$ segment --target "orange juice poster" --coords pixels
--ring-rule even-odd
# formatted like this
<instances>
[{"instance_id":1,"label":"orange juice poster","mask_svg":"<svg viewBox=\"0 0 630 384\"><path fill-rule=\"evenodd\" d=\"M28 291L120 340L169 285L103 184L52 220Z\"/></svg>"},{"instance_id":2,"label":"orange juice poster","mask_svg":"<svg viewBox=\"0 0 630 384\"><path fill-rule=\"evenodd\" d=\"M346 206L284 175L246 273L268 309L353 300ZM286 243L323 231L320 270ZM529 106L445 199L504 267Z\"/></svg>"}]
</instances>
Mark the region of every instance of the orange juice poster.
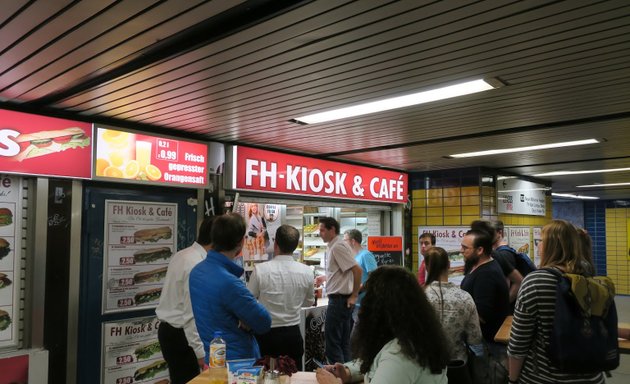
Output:
<instances>
[{"instance_id":1,"label":"orange juice poster","mask_svg":"<svg viewBox=\"0 0 630 384\"><path fill-rule=\"evenodd\" d=\"M202 186L207 185L207 145L199 143L159 137L97 127L96 154L94 164L94 174L96 178L119 179L137 182L148 182L148 183Z\"/></svg>"}]
</instances>

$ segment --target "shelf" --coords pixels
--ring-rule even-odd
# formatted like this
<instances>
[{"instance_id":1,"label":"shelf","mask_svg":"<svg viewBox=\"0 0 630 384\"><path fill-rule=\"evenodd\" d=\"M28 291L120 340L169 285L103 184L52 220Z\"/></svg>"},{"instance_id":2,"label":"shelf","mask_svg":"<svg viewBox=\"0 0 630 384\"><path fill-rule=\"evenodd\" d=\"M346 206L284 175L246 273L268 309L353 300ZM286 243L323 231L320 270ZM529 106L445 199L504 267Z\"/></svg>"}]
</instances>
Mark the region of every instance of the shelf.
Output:
<instances>
[{"instance_id":1,"label":"shelf","mask_svg":"<svg viewBox=\"0 0 630 384\"><path fill-rule=\"evenodd\" d=\"M304 239L304 247L312 247L316 246L318 247L322 247L326 246L326 243L319 237L308 237Z\"/></svg>"}]
</instances>

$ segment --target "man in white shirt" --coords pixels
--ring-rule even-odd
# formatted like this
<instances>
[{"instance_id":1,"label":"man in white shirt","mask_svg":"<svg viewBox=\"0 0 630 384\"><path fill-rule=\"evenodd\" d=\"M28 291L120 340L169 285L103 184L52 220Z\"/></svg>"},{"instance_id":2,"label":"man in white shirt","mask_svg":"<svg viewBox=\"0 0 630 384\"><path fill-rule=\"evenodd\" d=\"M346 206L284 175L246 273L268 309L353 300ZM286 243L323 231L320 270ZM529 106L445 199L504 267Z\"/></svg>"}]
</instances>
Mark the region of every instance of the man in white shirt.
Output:
<instances>
[{"instance_id":1,"label":"man in white shirt","mask_svg":"<svg viewBox=\"0 0 630 384\"><path fill-rule=\"evenodd\" d=\"M340 226L338 221L331 217L323 217L318 219L320 236L328 246L325 257L325 274L316 278L315 283L318 287L326 280L326 289L328 300L325 323L325 352L326 358L331 365L337 362L343 363L352 360L350 348L351 326L351 318L361 285L362 270L355 260L354 253L347 242L340 236Z\"/></svg>"},{"instance_id":2,"label":"man in white shirt","mask_svg":"<svg viewBox=\"0 0 630 384\"><path fill-rule=\"evenodd\" d=\"M190 298L189 283L189 275L194 266L203 260L211 246L211 232L214 216L205 218L200 226L197 240L191 246L180 251L173 256L169 264L159 303L156 309L156 314L160 322L158 333L158 338L164 358L168 365L171 383L175 384L186 383L198 375L204 364L205 351L194 321Z\"/></svg>"},{"instance_id":3,"label":"man in white shirt","mask_svg":"<svg viewBox=\"0 0 630 384\"><path fill-rule=\"evenodd\" d=\"M256 264L248 282L248 288L252 293L267 310L271 316L272 320L271 330L264 335L255 335L260 348L261 354L276 357L280 355L286 355L294 359L298 370L302 370L303 338L299 330L300 314L300 308L311 306L314 302L313 271L307 266L294 260L292 255L299 242L300 235L297 229L289 225L281 225L275 233L274 250L274 258L268 262Z\"/></svg>"}]
</instances>

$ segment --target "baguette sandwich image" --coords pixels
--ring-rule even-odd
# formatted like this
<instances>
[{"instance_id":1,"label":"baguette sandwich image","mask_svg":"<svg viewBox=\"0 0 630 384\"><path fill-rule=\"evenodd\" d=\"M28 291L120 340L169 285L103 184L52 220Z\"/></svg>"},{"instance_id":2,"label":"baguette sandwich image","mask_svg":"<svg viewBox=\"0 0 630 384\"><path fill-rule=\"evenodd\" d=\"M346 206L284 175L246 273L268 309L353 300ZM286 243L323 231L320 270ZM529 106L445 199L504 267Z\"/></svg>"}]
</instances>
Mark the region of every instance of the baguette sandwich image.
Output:
<instances>
[{"instance_id":1,"label":"baguette sandwich image","mask_svg":"<svg viewBox=\"0 0 630 384\"><path fill-rule=\"evenodd\" d=\"M0 238L0 260L1 260L8 255L11 250L10 247L10 243L5 239L4 238Z\"/></svg>"},{"instance_id":2,"label":"baguette sandwich image","mask_svg":"<svg viewBox=\"0 0 630 384\"><path fill-rule=\"evenodd\" d=\"M163 379L159 380L153 383L154 384L169 384L170 382L170 380L166 379Z\"/></svg>"},{"instance_id":3,"label":"baguette sandwich image","mask_svg":"<svg viewBox=\"0 0 630 384\"><path fill-rule=\"evenodd\" d=\"M6 311L2 310L0 310L0 331L3 331L7 329L11 323L11 319L9 315Z\"/></svg>"},{"instance_id":4,"label":"baguette sandwich image","mask_svg":"<svg viewBox=\"0 0 630 384\"><path fill-rule=\"evenodd\" d=\"M134 300L135 304L138 305L147 303L158 300L161 294L162 289L161 287L159 288L155 288L139 292L135 295Z\"/></svg>"},{"instance_id":5,"label":"baguette sandwich image","mask_svg":"<svg viewBox=\"0 0 630 384\"><path fill-rule=\"evenodd\" d=\"M161 352L161 347L159 341L155 341L155 342L141 346L135 349L134 354L136 355L136 359L147 359L153 355L159 352Z\"/></svg>"},{"instance_id":6,"label":"baguette sandwich image","mask_svg":"<svg viewBox=\"0 0 630 384\"><path fill-rule=\"evenodd\" d=\"M153 377L160 372L167 369L167 363L163 360L159 360L144 367L142 367L135 371L134 376L134 381L139 381L149 379Z\"/></svg>"},{"instance_id":7,"label":"baguette sandwich image","mask_svg":"<svg viewBox=\"0 0 630 384\"><path fill-rule=\"evenodd\" d=\"M136 251L133 255L135 263L143 262L148 263L161 259L168 259L172 254L172 250L168 247L160 247L158 248L146 249Z\"/></svg>"},{"instance_id":8,"label":"baguette sandwich image","mask_svg":"<svg viewBox=\"0 0 630 384\"><path fill-rule=\"evenodd\" d=\"M167 270L167 266L144 272L140 272L133 275L134 283L137 284L149 282L158 282L162 280L166 276Z\"/></svg>"},{"instance_id":9,"label":"baguette sandwich image","mask_svg":"<svg viewBox=\"0 0 630 384\"><path fill-rule=\"evenodd\" d=\"M70 127L65 129L45 131L33 133L20 134L15 140L20 146L20 151L13 159L18 161L64 151L68 149L84 148L90 145L90 139L80 127Z\"/></svg>"},{"instance_id":10,"label":"baguette sandwich image","mask_svg":"<svg viewBox=\"0 0 630 384\"><path fill-rule=\"evenodd\" d=\"M0 208L0 226L4 226L12 224L13 215L10 209L6 208Z\"/></svg>"},{"instance_id":11,"label":"baguette sandwich image","mask_svg":"<svg viewBox=\"0 0 630 384\"><path fill-rule=\"evenodd\" d=\"M8 278L6 274L2 273L0 273L0 289L4 288L10 285L11 285L12 281Z\"/></svg>"},{"instance_id":12,"label":"baguette sandwich image","mask_svg":"<svg viewBox=\"0 0 630 384\"><path fill-rule=\"evenodd\" d=\"M156 242L161 239L170 239L172 236L172 231L170 227L164 226L165 227L152 228L139 230L134 233L134 241L137 243L152 242Z\"/></svg>"}]
</instances>

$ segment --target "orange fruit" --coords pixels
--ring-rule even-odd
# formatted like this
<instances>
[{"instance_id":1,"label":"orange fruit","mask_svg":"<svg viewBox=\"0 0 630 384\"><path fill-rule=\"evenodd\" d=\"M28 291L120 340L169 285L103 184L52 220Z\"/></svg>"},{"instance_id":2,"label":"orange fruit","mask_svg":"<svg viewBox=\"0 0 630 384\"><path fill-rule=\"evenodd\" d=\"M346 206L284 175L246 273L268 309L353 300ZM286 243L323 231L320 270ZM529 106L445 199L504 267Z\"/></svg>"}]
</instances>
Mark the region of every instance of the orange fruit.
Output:
<instances>
[{"instance_id":1,"label":"orange fruit","mask_svg":"<svg viewBox=\"0 0 630 384\"><path fill-rule=\"evenodd\" d=\"M115 151L110 153L109 158L111 162L111 165L115 167L119 167L123 165L124 161L124 159L123 154L119 151Z\"/></svg>"},{"instance_id":2,"label":"orange fruit","mask_svg":"<svg viewBox=\"0 0 630 384\"><path fill-rule=\"evenodd\" d=\"M97 158L99 159L96 159L95 171L97 176L104 176L104 170L111 165L108 160L101 158Z\"/></svg>"},{"instance_id":3,"label":"orange fruit","mask_svg":"<svg viewBox=\"0 0 630 384\"><path fill-rule=\"evenodd\" d=\"M162 174L159 168L152 164L148 164L146 167L145 171L148 179L152 181L157 181L158 179L159 181L162 176Z\"/></svg>"},{"instance_id":4,"label":"orange fruit","mask_svg":"<svg viewBox=\"0 0 630 384\"><path fill-rule=\"evenodd\" d=\"M114 147L119 148L126 147L128 143L130 137L130 133L113 130L104 130L102 134L102 139L109 144Z\"/></svg>"},{"instance_id":5,"label":"orange fruit","mask_svg":"<svg viewBox=\"0 0 630 384\"><path fill-rule=\"evenodd\" d=\"M104 169L103 174L104 176L109 177L117 178L121 178L123 177L123 173L119 168L111 166L109 166Z\"/></svg>"},{"instance_id":6,"label":"orange fruit","mask_svg":"<svg viewBox=\"0 0 630 384\"><path fill-rule=\"evenodd\" d=\"M127 163L123 169L123 177L129 179L134 179L138 176L140 171L140 167L137 161L136 160L132 160Z\"/></svg>"}]
</instances>

